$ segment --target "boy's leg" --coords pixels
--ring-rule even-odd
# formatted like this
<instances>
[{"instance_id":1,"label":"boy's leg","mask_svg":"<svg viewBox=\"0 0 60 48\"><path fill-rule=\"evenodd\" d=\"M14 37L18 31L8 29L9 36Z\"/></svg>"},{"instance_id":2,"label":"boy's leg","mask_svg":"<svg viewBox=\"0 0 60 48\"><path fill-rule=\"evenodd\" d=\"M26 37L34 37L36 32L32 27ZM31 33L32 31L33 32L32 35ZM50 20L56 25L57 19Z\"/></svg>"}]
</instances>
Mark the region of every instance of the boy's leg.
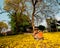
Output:
<instances>
[{"instance_id":1,"label":"boy's leg","mask_svg":"<svg viewBox=\"0 0 60 48\"><path fill-rule=\"evenodd\" d=\"M38 39L37 33L34 37L34 39Z\"/></svg>"},{"instance_id":2,"label":"boy's leg","mask_svg":"<svg viewBox=\"0 0 60 48\"><path fill-rule=\"evenodd\" d=\"M40 40L44 40L44 37L40 38L38 39Z\"/></svg>"}]
</instances>

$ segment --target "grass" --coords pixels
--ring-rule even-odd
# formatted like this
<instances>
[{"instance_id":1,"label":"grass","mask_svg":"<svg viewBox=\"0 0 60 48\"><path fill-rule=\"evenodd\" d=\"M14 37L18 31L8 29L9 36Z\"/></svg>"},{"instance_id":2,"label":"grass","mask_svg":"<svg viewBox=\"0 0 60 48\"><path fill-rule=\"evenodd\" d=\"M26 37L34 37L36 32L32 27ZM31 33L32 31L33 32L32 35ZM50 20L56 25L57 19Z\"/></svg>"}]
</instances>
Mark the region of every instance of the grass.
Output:
<instances>
[{"instance_id":1,"label":"grass","mask_svg":"<svg viewBox=\"0 0 60 48\"><path fill-rule=\"evenodd\" d=\"M53 33L44 33L44 40L35 40L32 35L33 34L22 34L9 36L4 36L0 37L0 48L60 48L60 32L55 32Z\"/></svg>"}]
</instances>

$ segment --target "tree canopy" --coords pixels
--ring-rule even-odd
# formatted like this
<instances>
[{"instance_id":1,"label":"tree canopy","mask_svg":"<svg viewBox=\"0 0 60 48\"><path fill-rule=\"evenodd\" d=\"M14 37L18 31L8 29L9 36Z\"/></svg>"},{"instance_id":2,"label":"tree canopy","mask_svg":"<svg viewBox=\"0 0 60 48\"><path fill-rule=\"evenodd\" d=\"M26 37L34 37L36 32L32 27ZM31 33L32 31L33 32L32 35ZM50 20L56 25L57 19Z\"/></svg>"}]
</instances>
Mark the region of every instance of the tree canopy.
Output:
<instances>
[{"instance_id":1,"label":"tree canopy","mask_svg":"<svg viewBox=\"0 0 60 48\"><path fill-rule=\"evenodd\" d=\"M6 23L2 22L0 22L0 34L1 32L4 28L7 29L8 29L8 25Z\"/></svg>"}]
</instances>

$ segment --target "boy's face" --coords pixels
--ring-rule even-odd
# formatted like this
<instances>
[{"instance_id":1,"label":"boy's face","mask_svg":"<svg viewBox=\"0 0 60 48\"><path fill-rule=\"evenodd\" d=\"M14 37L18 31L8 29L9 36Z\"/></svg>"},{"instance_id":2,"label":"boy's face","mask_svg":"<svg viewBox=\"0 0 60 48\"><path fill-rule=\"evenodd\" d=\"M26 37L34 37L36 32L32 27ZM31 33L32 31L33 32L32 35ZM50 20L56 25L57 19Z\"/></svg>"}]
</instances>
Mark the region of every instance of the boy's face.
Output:
<instances>
[{"instance_id":1,"label":"boy's face","mask_svg":"<svg viewBox=\"0 0 60 48\"><path fill-rule=\"evenodd\" d=\"M39 31L37 29L34 31Z\"/></svg>"}]
</instances>

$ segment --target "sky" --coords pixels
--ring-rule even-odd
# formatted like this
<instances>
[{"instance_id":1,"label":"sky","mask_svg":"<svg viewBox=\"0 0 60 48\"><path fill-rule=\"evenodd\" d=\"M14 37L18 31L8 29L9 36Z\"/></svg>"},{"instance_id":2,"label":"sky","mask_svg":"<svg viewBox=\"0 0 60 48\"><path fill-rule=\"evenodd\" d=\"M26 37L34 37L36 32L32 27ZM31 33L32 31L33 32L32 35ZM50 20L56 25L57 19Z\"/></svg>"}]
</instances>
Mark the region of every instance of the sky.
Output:
<instances>
[{"instance_id":1,"label":"sky","mask_svg":"<svg viewBox=\"0 0 60 48\"><path fill-rule=\"evenodd\" d=\"M8 14L9 13L4 13L0 14L0 21L3 21L7 23L10 21ZM0 8L3 8L4 6L4 0L0 0ZM60 20L60 13L59 13L56 15L56 19L59 20ZM45 26L46 26L46 24L45 19L41 24ZM1 13L1 9L0 11Z\"/></svg>"},{"instance_id":2,"label":"sky","mask_svg":"<svg viewBox=\"0 0 60 48\"><path fill-rule=\"evenodd\" d=\"M10 21L8 14L9 13L4 13L0 14L0 21L3 21L7 23ZM0 8L3 8L4 6L4 0L0 0ZM1 9L0 11L1 13ZM2 10L3 12L3 9Z\"/></svg>"}]
</instances>

